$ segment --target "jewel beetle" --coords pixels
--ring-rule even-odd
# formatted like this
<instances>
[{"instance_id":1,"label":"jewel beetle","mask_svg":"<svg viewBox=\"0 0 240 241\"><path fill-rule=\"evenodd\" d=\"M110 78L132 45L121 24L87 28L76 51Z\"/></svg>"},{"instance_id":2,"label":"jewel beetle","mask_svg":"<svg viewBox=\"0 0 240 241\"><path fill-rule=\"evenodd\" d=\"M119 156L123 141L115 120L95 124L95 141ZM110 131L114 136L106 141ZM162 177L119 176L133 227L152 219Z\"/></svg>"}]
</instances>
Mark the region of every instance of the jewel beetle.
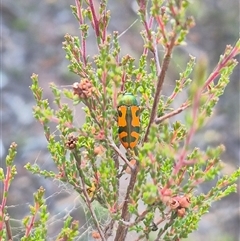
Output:
<instances>
[{"instance_id":1,"label":"jewel beetle","mask_svg":"<svg viewBox=\"0 0 240 241\"><path fill-rule=\"evenodd\" d=\"M118 103L118 108L117 106L118 114L118 132L120 141L125 148L128 149L128 148L133 149L137 144L139 139L140 123L140 110L138 102L135 96L130 93L126 93L124 94L123 94Z\"/></svg>"}]
</instances>

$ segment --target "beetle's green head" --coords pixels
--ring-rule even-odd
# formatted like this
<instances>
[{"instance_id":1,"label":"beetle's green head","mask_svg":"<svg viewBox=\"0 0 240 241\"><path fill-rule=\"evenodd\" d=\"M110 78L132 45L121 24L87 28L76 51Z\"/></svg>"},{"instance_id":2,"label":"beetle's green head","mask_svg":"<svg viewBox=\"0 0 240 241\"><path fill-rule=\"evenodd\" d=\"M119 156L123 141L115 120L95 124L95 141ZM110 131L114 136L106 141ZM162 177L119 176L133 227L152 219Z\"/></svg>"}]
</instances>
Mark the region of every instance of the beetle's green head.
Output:
<instances>
[{"instance_id":1,"label":"beetle's green head","mask_svg":"<svg viewBox=\"0 0 240 241\"><path fill-rule=\"evenodd\" d=\"M135 96L133 94L129 93L124 93L124 94L120 96L118 103L118 106L137 106L139 105L137 100Z\"/></svg>"}]
</instances>

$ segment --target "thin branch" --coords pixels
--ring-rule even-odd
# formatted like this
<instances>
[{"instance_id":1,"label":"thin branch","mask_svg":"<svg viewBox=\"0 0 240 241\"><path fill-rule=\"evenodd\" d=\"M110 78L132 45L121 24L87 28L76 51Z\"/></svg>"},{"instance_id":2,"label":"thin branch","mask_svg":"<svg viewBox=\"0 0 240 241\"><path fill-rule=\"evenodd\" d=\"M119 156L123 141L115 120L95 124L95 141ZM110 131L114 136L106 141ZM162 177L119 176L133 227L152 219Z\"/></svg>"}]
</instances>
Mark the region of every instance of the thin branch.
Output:
<instances>
[{"instance_id":1,"label":"thin branch","mask_svg":"<svg viewBox=\"0 0 240 241\"><path fill-rule=\"evenodd\" d=\"M159 230L157 237L154 241L159 241L164 232L166 232L168 228L172 226L172 225L175 220L173 217L171 217L169 223L167 222L163 228Z\"/></svg>"},{"instance_id":2,"label":"thin branch","mask_svg":"<svg viewBox=\"0 0 240 241\"><path fill-rule=\"evenodd\" d=\"M113 229L115 221L113 218L109 223L110 224L107 224L104 230L104 233L107 240L108 238L108 237L112 236Z\"/></svg>"},{"instance_id":3,"label":"thin branch","mask_svg":"<svg viewBox=\"0 0 240 241\"><path fill-rule=\"evenodd\" d=\"M93 19L93 23L94 29L96 33L97 39L100 35L99 26L99 24L96 14L93 2L93 0L89 0L89 4L91 11Z\"/></svg>"},{"instance_id":4,"label":"thin branch","mask_svg":"<svg viewBox=\"0 0 240 241\"><path fill-rule=\"evenodd\" d=\"M86 190L85 180L84 179L84 175L79 166L79 164L76 159L77 165L77 167L79 171L79 175L82 185L83 189L82 187L82 193L83 193L85 198L85 202L90 212L97 229L101 237L102 241L106 241L102 228L101 228L97 217L93 209L91 204L91 200L89 198L88 194Z\"/></svg>"},{"instance_id":5,"label":"thin branch","mask_svg":"<svg viewBox=\"0 0 240 241\"><path fill-rule=\"evenodd\" d=\"M131 194L133 189L136 182L137 175L139 170L139 164L137 161L134 169L132 168L131 176L127 190L123 205L121 217L122 219L123 220L128 222L130 219L130 214L128 210L128 205L130 200L130 194ZM124 223L119 223L118 230L117 228L116 235L114 241L121 241L125 240L128 231L128 227L123 224Z\"/></svg>"},{"instance_id":6,"label":"thin branch","mask_svg":"<svg viewBox=\"0 0 240 241\"><path fill-rule=\"evenodd\" d=\"M108 144L112 147L119 156L128 166L133 172L134 168L133 167L126 157L124 157L120 150L116 145L113 140L109 137L108 140L109 138L110 144Z\"/></svg>"},{"instance_id":7,"label":"thin branch","mask_svg":"<svg viewBox=\"0 0 240 241\"><path fill-rule=\"evenodd\" d=\"M85 66L87 65L86 50L86 40L84 36L83 31L81 31L81 36L82 50L82 52L80 48L80 52L83 58L83 61ZM77 15L79 19L79 25L82 26L80 25L84 24L84 22L81 10L81 6L79 0L75 0L75 2L77 10Z\"/></svg>"},{"instance_id":8,"label":"thin branch","mask_svg":"<svg viewBox=\"0 0 240 241\"><path fill-rule=\"evenodd\" d=\"M8 166L6 171L6 175L5 179L3 183L3 188L2 203L0 205L0 231L3 230L4 226L5 207L7 202L8 191L10 186L11 178L11 166ZM2 237L0 237L0 240L2 240Z\"/></svg>"},{"instance_id":9,"label":"thin branch","mask_svg":"<svg viewBox=\"0 0 240 241\"><path fill-rule=\"evenodd\" d=\"M156 116L157 112L158 105L160 98L160 93L162 89L163 84L170 61L171 56L173 48L175 44L176 37L177 37L176 33L173 34L175 35L173 35L170 43L166 53L164 57L161 71L158 77L158 81L157 83L156 90L154 98L154 102L152 107L152 111L150 116L150 120L148 125L146 131L144 138L144 142L148 141L147 140L151 125L152 125Z\"/></svg>"},{"instance_id":10,"label":"thin branch","mask_svg":"<svg viewBox=\"0 0 240 241\"><path fill-rule=\"evenodd\" d=\"M191 105L191 104L186 102L184 103L177 109L172 111L172 112L165 114L165 115L155 119L155 123L158 124L164 121L164 120L176 115L180 113Z\"/></svg>"},{"instance_id":11,"label":"thin branch","mask_svg":"<svg viewBox=\"0 0 240 241\"><path fill-rule=\"evenodd\" d=\"M151 34L151 30L153 23L154 19L152 16L149 20L148 24L144 22L144 25L147 33L148 39L149 42L152 43L152 47L151 50L154 56L155 64L156 64L157 74L159 77L161 70L161 69L158 53L157 47L158 43L155 37L153 40L153 37L156 36ZM144 54L148 54L147 53L145 49L147 49L148 48L145 48L144 51Z\"/></svg>"},{"instance_id":12,"label":"thin branch","mask_svg":"<svg viewBox=\"0 0 240 241\"><path fill-rule=\"evenodd\" d=\"M31 218L30 221L29 225L27 225L25 233L25 237L28 237L29 236L31 231L34 226L35 221L38 211L40 207L38 201L36 204L35 202L34 209L34 213Z\"/></svg>"},{"instance_id":13,"label":"thin branch","mask_svg":"<svg viewBox=\"0 0 240 241\"><path fill-rule=\"evenodd\" d=\"M193 136L196 131L197 127L196 126L197 122L196 122L199 109L199 105L201 96L206 88L221 74L221 70L228 65L229 61L231 61L238 53L239 55L240 50L236 45L235 47L231 49L230 53L225 55L223 58L217 65L212 73L205 82L203 86L195 95L195 97L193 101L193 106L192 123L193 123L190 129L186 138L186 140L180 154L177 162L173 171L173 175L174 175L179 172L183 165L187 165L185 164L185 160L187 153L187 147L188 147Z\"/></svg>"},{"instance_id":14,"label":"thin branch","mask_svg":"<svg viewBox=\"0 0 240 241\"><path fill-rule=\"evenodd\" d=\"M5 218L4 222L5 220L6 231L8 240L13 240L13 238L11 230L10 222L10 218L8 214L6 214Z\"/></svg>"},{"instance_id":15,"label":"thin branch","mask_svg":"<svg viewBox=\"0 0 240 241\"><path fill-rule=\"evenodd\" d=\"M218 64L215 68L213 72L208 78L205 83L203 87L203 90L207 88L208 87L210 83L212 83L215 79L220 73L220 70L225 67L227 66L228 62L232 59L238 54L239 54L240 50L237 46L235 46L228 55L224 56L224 57Z\"/></svg>"},{"instance_id":16,"label":"thin branch","mask_svg":"<svg viewBox=\"0 0 240 241\"><path fill-rule=\"evenodd\" d=\"M161 72L161 67L159 59L158 51L157 50L157 46L158 44L156 40L155 39L155 43L153 47L154 47L154 53L153 51L156 67L157 71L157 75L159 76Z\"/></svg>"},{"instance_id":17,"label":"thin branch","mask_svg":"<svg viewBox=\"0 0 240 241\"><path fill-rule=\"evenodd\" d=\"M168 41L165 30L165 26L163 22L161 17L159 15L158 17L157 15L156 20L160 28L162 36L164 40L164 42L166 42L167 44Z\"/></svg>"},{"instance_id":18,"label":"thin branch","mask_svg":"<svg viewBox=\"0 0 240 241\"><path fill-rule=\"evenodd\" d=\"M197 116L199 109L199 105L202 91L201 90L197 92L193 101L193 104L192 125L186 137L186 140L183 147L180 155L174 169L173 174L174 175L176 175L184 164L185 159L187 154L187 147L188 147L193 136L197 128L196 129L197 121Z\"/></svg>"},{"instance_id":19,"label":"thin branch","mask_svg":"<svg viewBox=\"0 0 240 241\"><path fill-rule=\"evenodd\" d=\"M79 155L74 151L72 152L76 161L76 166L78 170L79 175L81 182L82 188L82 192L84 196L85 200L85 202L90 212L97 229L103 241L105 241L106 240L102 229L101 229L100 225L98 221L98 219L93 209L91 204L91 200L89 198L87 191L85 179L83 171L82 171L80 166L81 164L81 160L80 155Z\"/></svg>"}]
</instances>

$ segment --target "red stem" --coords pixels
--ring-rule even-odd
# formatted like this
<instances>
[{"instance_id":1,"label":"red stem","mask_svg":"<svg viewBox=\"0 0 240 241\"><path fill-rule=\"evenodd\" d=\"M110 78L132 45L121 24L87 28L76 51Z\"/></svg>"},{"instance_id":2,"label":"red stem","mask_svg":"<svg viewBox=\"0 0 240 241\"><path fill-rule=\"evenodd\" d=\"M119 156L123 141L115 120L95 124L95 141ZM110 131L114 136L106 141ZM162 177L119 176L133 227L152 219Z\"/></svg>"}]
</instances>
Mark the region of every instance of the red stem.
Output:
<instances>
[{"instance_id":1,"label":"red stem","mask_svg":"<svg viewBox=\"0 0 240 241\"><path fill-rule=\"evenodd\" d=\"M93 21L93 26L95 30L97 38L100 36L99 27L99 23L97 19L95 10L94 5L92 0L89 0L89 5L92 13Z\"/></svg>"},{"instance_id":2,"label":"red stem","mask_svg":"<svg viewBox=\"0 0 240 241\"><path fill-rule=\"evenodd\" d=\"M200 91L199 90L195 97L193 103L193 118L192 123L193 123L190 129L186 138L186 140L183 148L182 149L181 153L179 157L173 172L173 175L176 175L182 167L184 164L185 159L187 154L187 147L188 147L193 136L196 130L197 116L198 111L199 107L199 103L201 95L202 92Z\"/></svg>"},{"instance_id":3,"label":"red stem","mask_svg":"<svg viewBox=\"0 0 240 241\"><path fill-rule=\"evenodd\" d=\"M0 213L1 217L0 222L0 230L3 230L4 222L4 210L6 205L7 199L7 194L10 186L11 172L11 168L12 167L8 166L6 172L6 177L4 181L4 185L3 194L2 202L0 206ZM0 237L0 241L1 239L3 237Z\"/></svg>"},{"instance_id":4,"label":"red stem","mask_svg":"<svg viewBox=\"0 0 240 241\"><path fill-rule=\"evenodd\" d=\"M106 25L106 11L104 11L103 21L104 23L104 28L102 32L102 38L103 44L105 42L107 33L106 32L106 28L107 30Z\"/></svg>"},{"instance_id":5,"label":"red stem","mask_svg":"<svg viewBox=\"0 0 240 241\"><path fill-rule=\"evenodd\" d=\"M122 82L121 87L121 92L125 91L124 90L125 83L126 79L126 73L127 72L123 71L121 82Z\"/></svg>"},{"instance_id":6,"label":"red stem","mask_svg":"<svg viewBox=\"0 0 240 241\"><path fill-rule=\"evenodd\" d=\"M25 236L28 237L30 233L33 226L34 226L35 218L36 220L36 215L39 209L39 204L37 203L35 203L35 207L34 208L35 212L31 219L30 223L27 227L26 229Z\"/></svg>"},{"instance_id":7,"label":"red stem","mask_svg":"<svg viewBox=\"0 0 240 241\"><path fill-rule=\"evenodd\" d=\"M152 43L153 43L152 38L151 32L150 30L152 27L154 18L152 17L150 17L148 24L146 20L143 21L143 22L147 35L148 41ZM143 53L145 55L147 55L148 50L149 49L145 47ZM154 52L153 49L152 52Z\"/></svg>"},{"instance_id":8,"label":"red stem","mask_svg":"<svg viewBox=\"0 0 240 241\"><path fill-rule=\"evenodd\" d=\"M234 47L230 53L222 59L218 65L216 66L214 71L209 77L206 81L205 85L203 86L203 90L212 82L214 81L216 77L220 74L220 70L227 65L228 61L232 59L238 54L239 54L239 49L236 47Z\"/></svg>"},{"instance_id":9,"label":"red stem","mask_svg":"<svg viewBox=\"0 0 240 241\"><path fill-rule=\"evenodd\" d=\"M144 142L148 141L147 140L151 125L153 124L155 118L157 113L157 109L159 102L160 98L160 94L167 70L169 65L172 52L175 42L177 36L175 32L174 35L173 35L168 48L167 49L164 57L161 71L158 77L158 80L155 93L154 100L152 108L152 112L151 112L149 124L148 124L144 138Z\"/></svg>"},{"instance_id":10,"label":"red stem","mask_svg":"<svg viewBox=\"0 0 240 241\"><path fill-rule=\"evenodd\" d=\"M86 54L86 41L83 35L83 33L81 30L81 38L82 48L82 52L80 49L80 53L82 56L85 67L87 63ZM79 19L79 23L81 26L84 22L81 10L81 8L80 4L78 0L75 0L76 5L77 9L77 14Z\"/></svg>"},{"instance_id":11,"label":"red stem","mask_svg":"<svg viewBox=\"0 0 240 241\"><path fill-rule=\"evenodd\" d=\"M157 16L156 19L158 23L161 30L162 36L164 38L164 42L168 43L166 42L168 42L167 39L165 31L165 26L161 18L159 17L161 16Z\"/></svg>"},{"instance_id":12,"label":"red stem","mask_svg":"<svg viewBox=\"0 0 240 241\"><path fill-rule=\"evenodd\" d=\"M174 169L173 175L174 174L176 174L181 169L184 164L185 166L185 160L187 153L187 147L188 147L193 136L196 130L197 117L197 113L198 113L200 99L203 92L209 85L211 83L220 75L220 71L225 67L227 66L228 62L232 59L239 53L239 49L235 46L228 55L224 56L224 57L218 64L215 68L211 75L209 76L204 85L198 92L195 97L193 103L193 124L188 134L185 142L184 147L183 147L177 163Z\"/></svg>"}]
</instances>

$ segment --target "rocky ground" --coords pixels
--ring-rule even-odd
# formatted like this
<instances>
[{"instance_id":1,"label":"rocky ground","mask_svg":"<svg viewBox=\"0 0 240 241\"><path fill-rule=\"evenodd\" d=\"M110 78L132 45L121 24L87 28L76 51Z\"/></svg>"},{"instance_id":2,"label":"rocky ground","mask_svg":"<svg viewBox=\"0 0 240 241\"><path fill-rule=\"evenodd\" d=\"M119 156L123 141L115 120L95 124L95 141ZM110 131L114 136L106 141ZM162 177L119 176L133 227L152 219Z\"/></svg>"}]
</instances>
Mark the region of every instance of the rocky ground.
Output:
<instances>
[{"instance_id":1,"label":"rocky ground","mask_svg":"<svg viewBox=\"0 0 240 241\"><path fill-rule=\"evenodd\" d=\"M39 1L35 0L29 1L19 0L0 2L2 19L1 26L1 68L0 72L1 110L0 158L3 160L6 155L9 144L14 141L18 144L18 152L16 163L18 170L18 175L13 183L9 197L9 213L14 219L13 225L16 239L21 232L20 219L24 217L32 200L32 194L41 186L45 187L50 211L52 215L50 225L50 235L54 236L54 230L59 225L58 220L67 213L71 212L73 216L83 216L83 212L78 207L82 205L77 199L77 195L70 195L67 188L55 182L49 181L37 176L30 175L23 167L27 162L37 163L44 168L53 169L50 157L46 149L46 142L42 128L34 119L32 113L32 108L35 103L29 87L31 83L30 77L32 73L37 73L46 98L52 99L51 92L48 87L49 82L54 82L58 85L70 85L74 82L79 80L77 76L70 74L67 68L68 63L65 59L65 54L62 48L63 36L67 33L74 35L79 35L77 22L74 18L69 7L75 1L53 0ZM219 56L224 50L226 44L234 44L238 36L239 24L238 2L234 0L227 1L221 0L217 1L204 0L195 2L191 10L196 19L197 26L192 30L188 40L188 50L195 56L207 56L210 70L216 65ZM224 173L231 173L239 164L240 145L239 124L239 66L231 77L231 82L227 88L218 105L215 115L200 134L197 141L206 145L214 145L222 143L226 146L226 152L223 156L225 166ZM201 222L199 230L194 233L189 240L230 241L238 241L239 227L239 193L231 196L214 205L211 213L207 214ZM137 18L134 8L134 4L129 1L110 1L109 5L112 12L112 21L109 29L124 32ZM141 26L139 21L125 33L121 39L124 53L128 53L138 57L142 42L141 38L138 34L138 30ZM172 71L168 78L177 78L178 69ZM84 228L88 228L88 222L82 217ZM94 41L92 47L87 50L91 54L94 50ZM185 52L186 48L179 51ZM76 113L80 112L76 109Z\"/></svg>"}]
</instances>

